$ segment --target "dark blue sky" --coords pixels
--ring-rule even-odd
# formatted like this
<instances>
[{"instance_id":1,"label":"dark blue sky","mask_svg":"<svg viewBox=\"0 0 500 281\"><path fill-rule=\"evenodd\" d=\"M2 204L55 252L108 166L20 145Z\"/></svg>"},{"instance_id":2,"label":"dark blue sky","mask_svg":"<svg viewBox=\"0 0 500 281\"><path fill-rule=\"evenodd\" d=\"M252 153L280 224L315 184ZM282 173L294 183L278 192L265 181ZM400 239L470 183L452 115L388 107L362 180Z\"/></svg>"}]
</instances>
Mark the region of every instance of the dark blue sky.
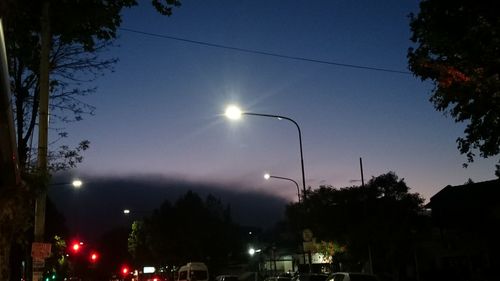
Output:
<instances>
[{"instance_id":1,"label":"dark blue sky","mask_svg":"<svg viewBox=\"0 0 500 281\"><path fill-rule=\"evenodd\" d=\"M246 111L284 115L295 119L302 127L306 183L314 188L324 184L340 187L352 185L351 180L359 179L359 157L363 157L366 179L393 170L406 180L413 192L419 192L427 199L447 184L462 184L469 178L479 181L493 178L494 164L498 159L480 160L463 170L462 163L467 159L457 151L455 140L462 134L463 126L435 111L428 99L432 85L420 81L411 75L355 69L240 52L148 36L121 30L117 45L107 53L120 59L115 72L97 80L98 92L85 100L97 107L96 115L78 123L67 125L73 141L89 138L91 146L82 165L72 172L75 176L97 177L160 176L177 180L227 186L236 189L273 194L287 200L296 200L296 188L287 181L265 181L262 177L264 172L301 181L297 131L291 122L248 116L238 122L231 122L222 116L226 105L236 102ZM407 71L406 53L410 42L408 13L418 11L418 1L185 1L169 18L158 15L146 0L140 6L125 11L122 27L147 32L236 47L334 62Z\"/></svg>"}]
</instances>

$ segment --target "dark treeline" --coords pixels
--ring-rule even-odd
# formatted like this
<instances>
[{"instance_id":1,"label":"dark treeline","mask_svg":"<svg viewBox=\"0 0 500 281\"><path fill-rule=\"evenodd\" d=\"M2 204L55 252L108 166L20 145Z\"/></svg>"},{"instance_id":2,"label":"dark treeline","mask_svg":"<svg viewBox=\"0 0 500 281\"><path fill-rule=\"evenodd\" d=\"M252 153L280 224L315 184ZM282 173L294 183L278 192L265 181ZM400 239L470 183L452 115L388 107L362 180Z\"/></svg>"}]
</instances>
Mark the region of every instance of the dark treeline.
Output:
<instances>
[{"instance_id":1,"label":"dark treeline","mask_svg":"<svg viewBox=\"0 0 500 281\"><path fill-rule=\"evenodd\" d=\"M291 203L287 206L285 220L279 223L272 229L260 234L256 242L265 247L293 254L300 254L303 240L302 233L305 228L312 230L317 250L331 257L331 270L363 271L368 272L373 268L374 273L396 279L401 275L405 275L408 267L415 269L414 253L419 239L427 235L430 230L430 217L424 213L423 199L418 193L410 193L410 188L395 173L391 172L371 179L366 185L338 188L323 186L315 190L309 189L301 203ZM194 193L190 191L174 203L166 201L150 216L134 223L128 242L129 251L136 265L153 264L169 264L178 265L191 261L205 261L216 271L233 263L248 261L247 249L250 241L247 233L231 220L230 207L211 195L204 200Z\"/></svg>"},{"instance_id":2,"label":"dark treeline","mask_svg":"<svg viewBox=\"0 0 500 281\"><path fill-rule=\"evenodd\" d=\"M381 275L390 275L395 278L400 272L404 272L409 265L414 267L413 256L417 237L428 230L430 218L424 215L423 199L418 193L410 193L410 188L393 171L373 178L365 186L355 186L340 188L334 188L330 186L322 186L315 190L308 190L305 200L301 203L290 204L287 208L286 214L289 230L299 234L303 228L311 228L320 252L331 257L332 271L361 271L368 272L372 271Z\"/></svg>"},{"instance_id":3,"label":"dark treeline","mask_svg":"<svg viewBox=\"0 0 500 281\"><path fill-rule=\"evenodd\" d=\"M74 257L64 260L67 264L55 263L67 250L64 244L53 248L55 254L51 264L58 273L70 276L83 272L103 278L119 275L122 264L139 269L145 266L179 266L192 261L206 262L211 276L248 271L259 271L264 276L278 273L263 265L284 256L292 257L295 270L309 270L304 261L307 255L303 252L304 230L309 229L312 233L313 252L324 254L325 263L321 265L331 271L372 272L384 280L444 280L451 275L456 280L483 280L493 266L498 245L495 232L488 236L484 230L499 223L494 214L490 218L484 215L488 208L479 206L488 190L498 186L498 180L476 184L471 182L457 188L449 186L431 200L433 215L424 204L424 200L418 193L412 193L406 183L392 172L371 178L365 185L337 188L326 186L307 190L300 203L290 203L286 206L285 219L266 231L237 224L232 218L230 205L210 194L203 198L190 190L173 202L166 200L155 210L141 219L130 223L132 228L122 227L108 232L94 245L100 252L100 259L96 264L83 263ZM451 203L447 201L447 194L459 190L462 196ZM453 214L444 216L439 225L434 213L442 209ZM464 257L468 258L466 264L479 264L474 269L454 263ZM472 212L465 208L463 196L468 196L472 208L479 211ZM250 246L260 250L259 255L252 257L247 254ZM62 222L60 215L50 215L57 221ZM55 236L57 223L50 227ZM317 272L320 268L315 264L312 269ZM459 213L451 212L458 207ZM62 227L59 231L64 236L64 232Z\"/></svg>"},{"instance_id":4,"label":"dark treeline","mask_svg":"<svg viewBox=\"0 0 500 281\"><path fill-rule=\"evenodd\" d=\"M232 221L230 206L224 204L214 196L208 195L205 200L191 190L172 204L167 200L163 202L159 208L154 211L152 215L134 223L128 241L128 249L133 258L136 265L156 264L169 265L179 265L192 261L203 261L214 269L232 262L240 261L245 258L246 251L240 226Z\"/></svg>"}]
</instances>

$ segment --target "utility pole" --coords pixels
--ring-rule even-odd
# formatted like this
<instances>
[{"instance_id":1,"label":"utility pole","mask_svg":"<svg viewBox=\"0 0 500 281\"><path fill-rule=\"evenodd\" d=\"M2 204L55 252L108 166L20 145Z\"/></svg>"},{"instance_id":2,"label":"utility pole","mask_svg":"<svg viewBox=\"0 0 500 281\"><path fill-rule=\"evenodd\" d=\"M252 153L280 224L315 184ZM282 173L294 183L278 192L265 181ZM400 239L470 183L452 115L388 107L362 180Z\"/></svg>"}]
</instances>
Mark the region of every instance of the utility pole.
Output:
<instances>
[{"instance_id":1,"label":"utility pole","mask_svg":"<svg viewBox=\"0 0 500 281\"><path fill-rule=\"evenodd\" d=\"M48 114L49 100L49 74L50 70L49 61L51 38L49 13L50 1L44 1L42 7L41 23L40 46L40 66L39 89L40 100L39 107L39 116L38 152L37 167L41 177L39 189L39 194L36 199L35 208L34 237L35 242L43 242L45 231L45 216L47 191L48 165L47 160L48 148L48 128L49 118ZM38 281L41 277L43 271L44 260L40 263L33 262L33 277L32 281Z\"/></svg>"},{"instance_id":2,"label":"utility pole","mask_svg":"<svg viewBox=\"0 0 500 281\"><path fill-rule=\"evenodd\" d=\"M372 252L370 242L368 242L368 250L369 268L369 273L372 274L373 274L373 269ZM363 189L365 187L364 182L364 176L362 159L361 156L359 160L360 162L360 171L361 175L362 187ZM367 203L365 200L365 207L364 205L365 211L365 217L367 214Z\"/></svg>"},{"instance_id":3,"label":"utility pole","mask_svg":"<svg viewBox=\"0 0 500 281\"><path fill-rule=\"evenodd\" d=\"M363 166L362 159L360 156L360 167L361 177L362 187L364 187L364 179Z\"/></svg>"},{"instance_id":4,"label":"utility pole","mask_svg":"<svg viewBox=\"0 0 500 281\"><path fill-rule=\"evenodd\" d=\"M39 172L44 178L47 174L47 158L48 128L48 124L49 76L49 58L50 44L49 7L48 1L45 1L42 8L41 27L41 42L40 61L39 96L40 94L39 111L38 154L37 166ZM37 199L36 205L35 228L35 240L39 241L43 240L45 220L45 209L46 193L44 191ZM41 187L45 190L45 185Z\"/></svg>"}]
</instances>

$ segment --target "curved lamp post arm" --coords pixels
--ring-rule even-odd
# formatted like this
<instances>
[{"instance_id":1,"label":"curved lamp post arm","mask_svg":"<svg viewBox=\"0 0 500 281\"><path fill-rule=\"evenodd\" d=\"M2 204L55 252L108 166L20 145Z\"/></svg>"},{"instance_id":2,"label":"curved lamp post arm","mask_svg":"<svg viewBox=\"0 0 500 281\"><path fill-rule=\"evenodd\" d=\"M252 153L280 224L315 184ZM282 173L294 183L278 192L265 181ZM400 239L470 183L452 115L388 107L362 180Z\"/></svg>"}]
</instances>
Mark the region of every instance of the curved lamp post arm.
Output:
<instances>
[{"instance_id":1,"label":"curved lamp post arm","mask_svg":"<svg viewBox=\"0 0 500 281\"><path fill-rule=\"evenodd\" d=\"M300 154L301 162L302 181L303 195L304 200L306 196L305 177L303 155L302 140L301 131L300 127L296 121L288 117L278 115L266 114L255 113L247 112L243 112L240 114L258 116L275 118L280 119L284 119L289 121L293 123L296 127L298 131L299 141ZM295 181L294 182L297 184Z\"/></svg>"},{"instance_id":2,"label":"curved lamp post arm","mask_svg":"<svg viewBox=\"0 0 500 281\"><path fill-rule=\"evenodd\" d=\"M270 175L269 174L269 178L273 178L278 179L287 180L292 182L296 185L297 189L298 199L300 203L300 193L299 184L294 180L289 178L276 176Z\"/></svg>"}]
</instances>

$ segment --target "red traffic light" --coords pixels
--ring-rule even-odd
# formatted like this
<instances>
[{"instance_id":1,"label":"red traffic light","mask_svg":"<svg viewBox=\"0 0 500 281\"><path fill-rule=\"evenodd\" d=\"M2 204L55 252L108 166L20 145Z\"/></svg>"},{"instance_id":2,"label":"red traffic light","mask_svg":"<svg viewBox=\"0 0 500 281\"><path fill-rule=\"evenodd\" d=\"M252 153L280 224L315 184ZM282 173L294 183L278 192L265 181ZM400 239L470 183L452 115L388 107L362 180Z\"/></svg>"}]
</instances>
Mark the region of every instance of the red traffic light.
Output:
<instances>
[{"instance_id":1,"label":"red traffic light","mask_svg":"<svg viewBox=\"0 0 500 281\"><path fill-rule=\"evenodd\" d=\"M79 255L86 253L84 244L82 241L75 239L73 239L68 245L67 250L69 254L74 256Z\"/></svg>"},{"instance_id":2,"label":"red traffic light","mask_svg":"<svg viewBox=\"0 0 500 281\"><path fill-rule=\"evenodd\" d=\"M80 249L80 244L75 242L76 243L73 243L71 248L73 251L74 252L78 252Z\"/></svg>"},{"instance_id":3,"label":"red traffic light","mask_svg":"<svg viewBox=\"0 0 500 281\"><path fill-rule=\"evenodd\" d=\"M128 266L122 266L121 271L121 272L123 275L127 275L129 273L129 269Z\"/></svg>"},{"instance_id":4,"label":"red traffic light","mask_svg":"<svg viewBox=\"0 0 500 281\"><path fill-rule=\"evenodd\" d=\"M97 260L99 259L99 254L96 252L91 252L90 257L90 261L94 263L98 261Z\"/></svg>"}]
</instances>

